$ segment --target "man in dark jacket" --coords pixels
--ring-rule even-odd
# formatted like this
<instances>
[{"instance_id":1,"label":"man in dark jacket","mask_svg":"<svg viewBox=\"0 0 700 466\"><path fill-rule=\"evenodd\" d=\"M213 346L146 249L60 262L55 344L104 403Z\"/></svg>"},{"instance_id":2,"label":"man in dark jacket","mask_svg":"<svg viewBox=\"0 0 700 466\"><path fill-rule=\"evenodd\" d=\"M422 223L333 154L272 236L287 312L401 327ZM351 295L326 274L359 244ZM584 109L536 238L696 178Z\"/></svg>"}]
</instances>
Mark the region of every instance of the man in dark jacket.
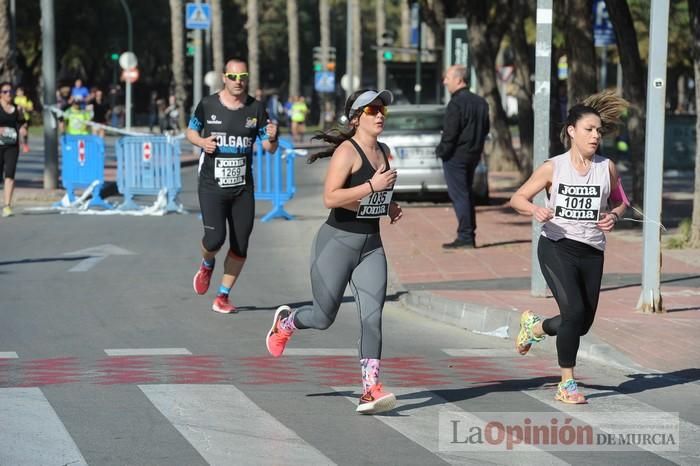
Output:
<instances>
[{"instance_id":1,"label":"man in dark jacket","mask_svg":"<svg viewBox=\"0 0 700 466\"><path fill-rule=\"evenodd\" d=\"M443 160L443 168L448 191L458 220L457 237L454 241L442 245L445 249L475 248L475 238L476 224L473 186L475 170L480 160L485 140L490 128L488 104L483 98L469 91L466 85L466 68L462 65L453 65L445 72L443 83L452 97L447 106L441 140L436 149L436 155Z\"/></svg>"}]
</instances>

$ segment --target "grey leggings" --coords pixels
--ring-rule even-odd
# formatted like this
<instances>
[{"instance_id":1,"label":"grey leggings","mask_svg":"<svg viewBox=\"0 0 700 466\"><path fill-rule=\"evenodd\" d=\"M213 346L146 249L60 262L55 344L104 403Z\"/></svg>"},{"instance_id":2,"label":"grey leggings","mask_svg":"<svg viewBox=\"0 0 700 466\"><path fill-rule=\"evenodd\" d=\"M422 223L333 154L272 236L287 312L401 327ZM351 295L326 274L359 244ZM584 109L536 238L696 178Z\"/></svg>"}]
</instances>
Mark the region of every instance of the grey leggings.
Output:
<instances>
[{"instance_id":1,"label":"grey leggings","mask_svg":"<svg viewBox=\"0 0 700 466\"><path fill-rule=\"evenodd\" d=\"M299 329L312 328L322 330L326 329L334 322L341 304L345 289L349 282L358 308L361 328L359 347L360 358L380 359L381 355L382 339L381 318L386 295L387 279L387 267L386 258L379 233L373 234L362 234L343 231L324 223L313 240L311 263L311 282L314 305L299 307L294 314L294 324Z\"/></svg>"}]
</instances>

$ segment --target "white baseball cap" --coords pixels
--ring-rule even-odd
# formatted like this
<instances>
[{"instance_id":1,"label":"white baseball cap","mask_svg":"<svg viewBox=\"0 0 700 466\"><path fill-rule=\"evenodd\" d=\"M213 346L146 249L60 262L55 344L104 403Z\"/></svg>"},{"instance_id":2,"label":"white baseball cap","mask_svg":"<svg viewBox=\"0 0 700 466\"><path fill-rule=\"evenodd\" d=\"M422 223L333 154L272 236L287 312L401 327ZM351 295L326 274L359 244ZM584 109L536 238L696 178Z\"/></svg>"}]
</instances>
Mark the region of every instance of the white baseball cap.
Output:
<instances>
[{"instance_id":1,"label":"white baseball cap","mask_svg":"<svg viewBox=\"0 0 700 466\"><path fill-rule=\"evenodd\" d=\"M393 94L388 90L377 91L373 90L368 90L357 97L351 106L350 111L351 113L369 104L373 101L378 98L381 100L384 105L390 105L393 101Z\"/></svg>"}]
</instances>

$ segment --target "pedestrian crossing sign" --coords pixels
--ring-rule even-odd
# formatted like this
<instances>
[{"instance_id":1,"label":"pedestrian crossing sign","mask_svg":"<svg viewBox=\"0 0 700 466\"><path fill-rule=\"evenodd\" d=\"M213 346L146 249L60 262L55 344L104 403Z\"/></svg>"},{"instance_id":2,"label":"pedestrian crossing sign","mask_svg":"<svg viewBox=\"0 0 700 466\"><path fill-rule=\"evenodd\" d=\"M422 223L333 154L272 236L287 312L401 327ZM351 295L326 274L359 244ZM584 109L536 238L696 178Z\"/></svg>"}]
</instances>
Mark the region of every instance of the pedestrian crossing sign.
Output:
<instances>
[{"instance_id":1,"label":"pedestrian crossing sign","mask_svg":"<svg viewBox=\"0 0 700 466\"><path fill-rule=\"evenodd\" d=\"M209 4L197 3L187 3L185 15L187 29L209 29L211 24L211 12Z\"/></svg>"}]
</instances>

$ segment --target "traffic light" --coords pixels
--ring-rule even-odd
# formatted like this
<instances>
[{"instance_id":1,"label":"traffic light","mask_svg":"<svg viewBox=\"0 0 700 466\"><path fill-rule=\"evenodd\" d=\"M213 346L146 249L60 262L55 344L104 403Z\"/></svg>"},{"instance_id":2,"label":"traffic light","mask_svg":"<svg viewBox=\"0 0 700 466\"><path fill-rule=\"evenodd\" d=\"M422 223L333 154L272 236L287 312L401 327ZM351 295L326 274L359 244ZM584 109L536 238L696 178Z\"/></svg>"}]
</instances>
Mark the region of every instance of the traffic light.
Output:
<instances>
[{"instance_id":1,"label":"traffic light","mask_svg":"<svg viewBox=\"0 0 700 466\"><path fill-rule=\"evenodd\" d=\"M394 53L391 49L394 43L395 39L395 34L390 31L382 34L382 36L379 42L379 46L383 49L383 59L386 61L392 61L394 57Z\"/></svg>"},{"instance_id":2,"label":"traffic light","mask_svg":"<svg viewBox=\"0 0 700 466\"><path fill-rule=\"evenodd\" d=\"M314 71L319 72L324 70L333 71L335 70L336 58L336 47L328 47L328 61L324 63L323 57L322 50L320 46L313 47L313 55Z\"/></svg>"},{"instance_id":3,"label":"traffic light","mask_svg":"<svg viewBox=\"0 0 700 466\"><path fill-rule=\"evenodd\" d=\"M186 51L187 49L186 55L189 56L194 56L195 54L196 42L196 35L195 30L189 30L186 35L187 36Z\"/></svg>"},{"instance_id":4,"label":"traffic light","mask_svg":"<svg viewBox=\"0 0 700 466\"><path fill-rule=\"evenodd\" d=\"M318 72L322 71L323 66L322 61L322 56L321 47L317 46L313 48L313 62L314 72Z\"/></svg>"},{"instance_id":5,"label":"traffic light","mask_svg":"<svg viewBox=\"0 0 700 466\"><path fill-rule=\"evenodd\" d=\"M329 50L329 59L327 64L326 62L326 69L329 71L335 71L336 65L336 48L334 47L330 47Z\"/></svg>"},{"instance_id":6,"label":"traffic light","mask_svg":"<svg viewBox=\"0 0 700 466\"><path fill-rule=\"evenodd\" d=\"M118 61L120 56L119 53L111 53L110 57L112 61Z\"/></svg>"}]
</instances>

